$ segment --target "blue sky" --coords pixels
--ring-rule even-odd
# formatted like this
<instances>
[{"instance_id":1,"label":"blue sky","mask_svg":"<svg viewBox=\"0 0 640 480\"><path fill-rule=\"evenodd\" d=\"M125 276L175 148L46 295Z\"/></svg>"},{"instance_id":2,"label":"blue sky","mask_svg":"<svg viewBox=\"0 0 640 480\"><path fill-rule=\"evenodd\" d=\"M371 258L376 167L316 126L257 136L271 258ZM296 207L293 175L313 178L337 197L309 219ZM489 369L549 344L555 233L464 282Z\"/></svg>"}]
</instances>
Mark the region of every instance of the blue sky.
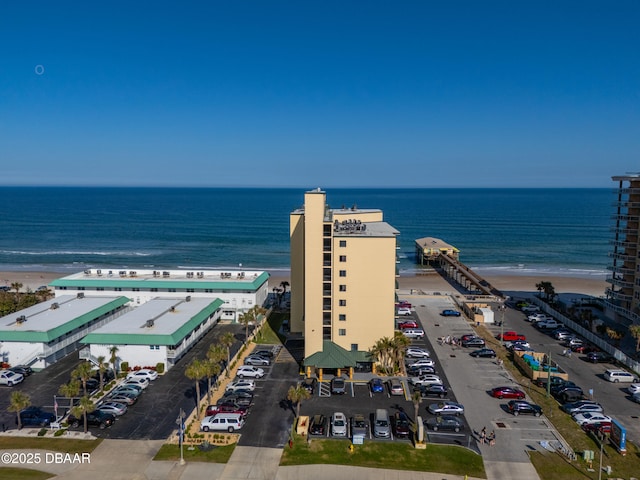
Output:
<instances>
[{"instance_id":1,"label":"blue sky","mask_svg":"<svg viewBox=\"0 0 640 480\"><path fill-rule=\"evenodd\" d=\"M0 3L0 185L65 185L375 187L614 187L611 177L640 169L640 2L635 0L599 1L259 1L240 0L220 2L113 2L17 1Z\"/></svg>"}]
</instances>

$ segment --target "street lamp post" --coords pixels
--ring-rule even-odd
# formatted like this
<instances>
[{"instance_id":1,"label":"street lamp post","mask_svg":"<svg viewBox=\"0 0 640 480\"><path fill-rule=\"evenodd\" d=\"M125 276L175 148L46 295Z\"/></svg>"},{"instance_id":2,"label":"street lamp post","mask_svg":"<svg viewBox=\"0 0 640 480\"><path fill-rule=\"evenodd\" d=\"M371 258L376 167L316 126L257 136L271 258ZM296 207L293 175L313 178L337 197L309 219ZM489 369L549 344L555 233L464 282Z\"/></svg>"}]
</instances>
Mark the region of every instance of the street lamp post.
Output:
<instances>
[{"instance_id":1,"label":"street lamp post","mask_svg":"<svg viewBox=\"0 0 640 480\"><path fill-rule=\"evenodd\" d=\"M505 305L504 305L497 306L501 313L501 324L500 322L501 330L500 340L504 343L503 337L504 331L504 320L505 312L507 307Z\"/></svg>"},{"instance_id":2,"label":"street lamp post","mask_svg":"<svg viewBox=\"0 0 640 480\"><path fill-rule=\"evenodd\" d=\"M179 434L180 456L180 460L178 464L183 465L186 463L184 459L183 452L184 426L185 427L184 423L186 415L183 409L180 409L178 417L176 420L179 428Z\"/></svg>"}]
</instances>

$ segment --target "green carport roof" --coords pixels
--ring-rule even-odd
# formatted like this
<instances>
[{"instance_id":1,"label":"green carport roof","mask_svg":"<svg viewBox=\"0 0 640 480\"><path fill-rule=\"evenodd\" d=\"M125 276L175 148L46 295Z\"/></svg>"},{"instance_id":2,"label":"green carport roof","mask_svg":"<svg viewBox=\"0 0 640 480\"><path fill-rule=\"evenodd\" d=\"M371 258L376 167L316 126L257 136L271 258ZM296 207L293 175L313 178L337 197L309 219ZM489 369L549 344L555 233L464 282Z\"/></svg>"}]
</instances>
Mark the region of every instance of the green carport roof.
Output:
<instances>
[{"instance_id":1,"label":"green carport roof","mask_svg":"<svg viewBox=\"0 0 640 480\"><path fill-rule=\"evenodd\" d=\"M336 368L355 367L358 362L372 362L371 358L368 352L360 351L349 351L329 340L323 340L323 350L315 353L304 359L303 366L310 366L320 368Z\"/></svg>"}]
</instances>

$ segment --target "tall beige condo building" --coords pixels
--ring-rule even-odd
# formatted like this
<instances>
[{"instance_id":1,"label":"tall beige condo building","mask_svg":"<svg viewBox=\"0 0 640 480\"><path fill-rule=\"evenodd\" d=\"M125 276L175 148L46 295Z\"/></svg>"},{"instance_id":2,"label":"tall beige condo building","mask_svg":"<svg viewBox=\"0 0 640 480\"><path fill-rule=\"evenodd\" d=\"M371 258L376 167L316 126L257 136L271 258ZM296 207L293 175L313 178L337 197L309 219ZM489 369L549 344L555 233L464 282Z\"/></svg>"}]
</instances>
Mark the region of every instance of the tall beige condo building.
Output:
<instances>
[{"instance_id":1,"label":"tall beige condo building","mask_svg":"<svg viewBox=\"0 0 640 480\"><path fill-rule=\"evenodd\" d=\"M290 213L291 275L291 331L304 335L305 358L336 346L353 353L366 352L381 337L393 337L397 266L397 230L383 221L383 212L378 209L363 209L354 207L335 209L329 208L324 190L316 189L305 193L303 207Z\"/></svg>"},{"instance_id":2,"label":"tall beige condo building","mask_svg":"<svg viewBox=\"0 0 640 480\"><path fill-rule=\"evenodd\" d=\"M606 306L609 314L623 323L630 324L640 324L640 174L628 174L611 178L618 183L617 196L615 203L616 212L613 217L615 224L613 228L612 250L609 255L612 260L609 268L611 272L606 281L612 285L606 290Z\"/></svg>"}]
</instances>

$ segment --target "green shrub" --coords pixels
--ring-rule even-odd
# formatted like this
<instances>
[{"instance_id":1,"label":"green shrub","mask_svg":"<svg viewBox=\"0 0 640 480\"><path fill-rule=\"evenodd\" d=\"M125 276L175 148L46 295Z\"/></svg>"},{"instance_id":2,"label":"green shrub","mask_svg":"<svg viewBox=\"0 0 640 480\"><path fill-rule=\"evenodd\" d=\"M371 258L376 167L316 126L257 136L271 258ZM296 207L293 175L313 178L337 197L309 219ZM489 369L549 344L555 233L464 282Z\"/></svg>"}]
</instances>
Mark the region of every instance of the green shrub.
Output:
<instances>
[{"instance_id":1,"label":"green shrub","mask_svg":"<svg viewBox=\"0 0 640 480\"><path fill-rule=\"evenodd\" d=\"M64 435L66 431L66 429L58 429L60 430L56 430L54 434L54 437L58 437Z\"/></svg>"},{"instance_id":2,"label":"green shrub","mask_svg":"<svg viewBox=\"0 0 640 480\"><path fill-rule=\"evenodd\" d=\"M41 428L38 433L37 435L39 436L43 436L47 433L47 429L45 428Z\"/></svg>"},{"instance_id":3,"label":"green shrub","mask_svg":"<svg viewBox=\"0 0 640 480\"><path fill-rule=\"evenodd\" d=\"M158 362L156 365L156 371L159 375L164 373L164 368L165 366L163 362Z\"/></svg>"},{"instance_id":4,"label":"green shrub","mask_svg":"<svg viewBox=\"0 0 640 480\"><path fill-rule=\"evenodd\" d=\"M129 362L125 361L123 361L120 366L121 371L124 372L128 372L129 370Z\"/></svg>"}]
</instances>

